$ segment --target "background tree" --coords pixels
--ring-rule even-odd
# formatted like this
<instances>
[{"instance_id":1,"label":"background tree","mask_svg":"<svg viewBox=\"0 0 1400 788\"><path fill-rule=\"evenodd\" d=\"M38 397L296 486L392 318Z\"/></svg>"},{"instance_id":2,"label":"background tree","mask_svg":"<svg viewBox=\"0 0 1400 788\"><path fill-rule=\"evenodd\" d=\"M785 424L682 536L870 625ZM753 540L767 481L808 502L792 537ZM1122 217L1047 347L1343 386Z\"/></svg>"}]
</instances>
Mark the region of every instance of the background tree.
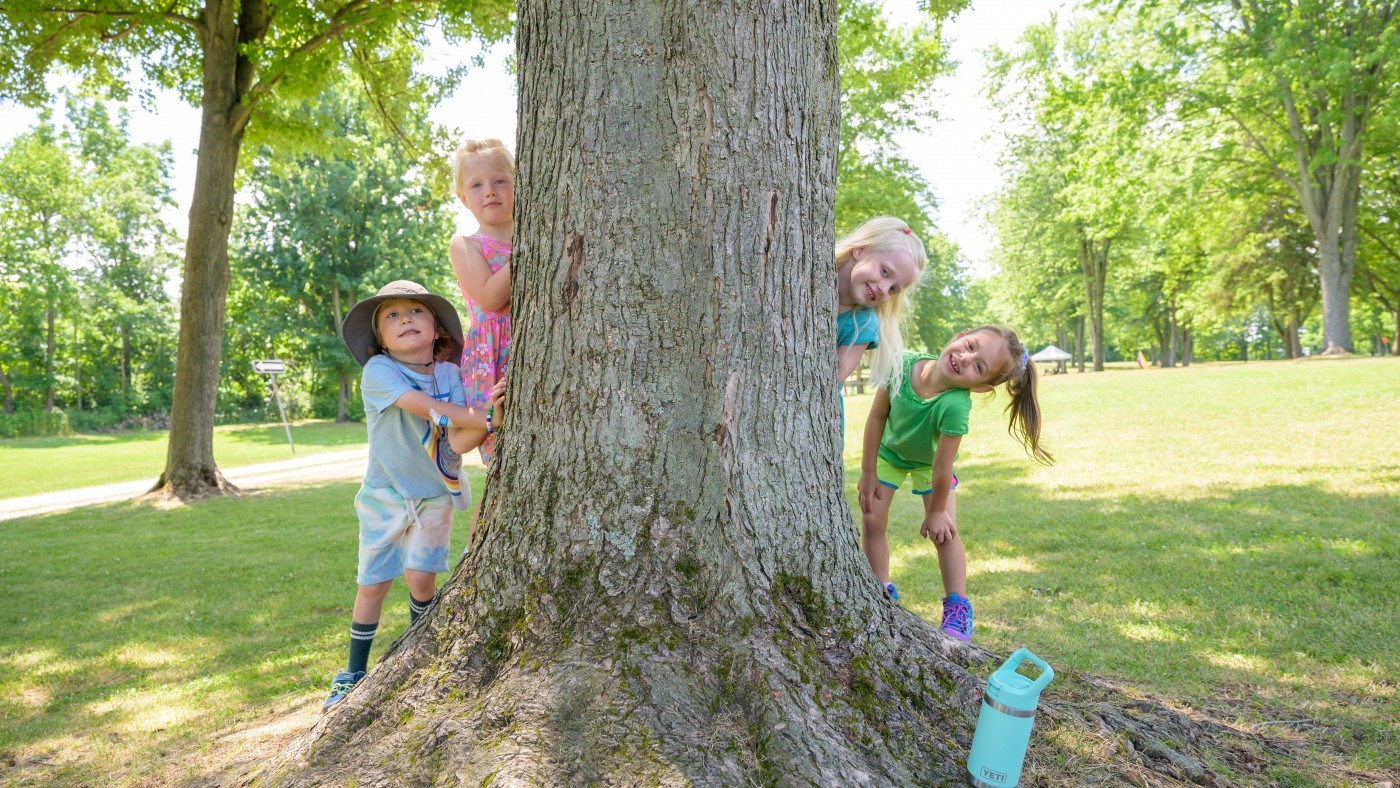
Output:
<instances>
[{"instance_id":1,"label":"background tree","mask_svg":"<svg viewBox=\"0 0 1400 788\"><path fill-rule=\"evenodd\" d=\"M1215 0L1180 0L1171 4L1136 2L1141 24L1177 53L1182 94L1194 105L1228 119L1237 127L1241 151L1293 192L1313 231L1319 259L1323 320L1323 352L1345 352L1351 349L1349 296L1356 259L1360 188L1368 154L1366 141L1376 135L1375 116L1395 95L1394 61L1400 54L1400 3L1393 0L1347 0L1337 3L1254 0L1226 3Z\"/></svg>"},{"instance_id":2,"label":"background tree","mask_svg":"<svg viewBox=\"0 0 1400 788\"><path fill-rule=\"evenodd\" d=\"M1122 81L1136 72L1129 66L1133 55L1109 20L1101 17L1087 17L1062 24L1054 16L1049 22L1028 27L1016 52L992 52L989 91L1001 111L1011 159L1025 166L1013 166L1008 179L1031 176L1045 181L1025 190L1051 200L1045 207L1055 222L1064 224L1074 242L1073 253L1082 274L1094 371L1102 371L1105 358L1104 305L1110 257L1132 228L1137 212L1137 194L1142 172L1139 147L1148 108L1140 97L1131 103L1122 99L1133 88ZM1006 196L1020 194L1013 185Z\"/></svg>"},{"instance_id":3,"label":"background tree","mask_svg":"<svg viewBox=\"0 0 1400 788\"><path fill-rule=\"evenodd\" d=\"M24 282L22 287L43 309L43 366L40 379L45 413L54 410L58 335L57 324L72 295L72 281L65 263L71 248L81 203L80 196L85 187L75 171L77 166L69 152L61 143L50 113L46 112L35 129L16 138L0 160L0 211L6 218L7 251L13 269Z\"/></svg>"},{"instance_id":4,"label":"background tree","mask_svg":"<svg viewBox=\"0 0 1400 788\"><path fill-rule=\"evenodd\" d=\"M69 421L77 427L116 423L133 410L168 407L169 374L138 374L138 369L162 364L153 339L172 325L164 286L178 245L159 213L171 204L169 185L170 146L132 145L124 113L110 113L100 96L65 93L61 126L48 106L33 129L16 137L0 154L0 256L4 263L0 286L7 326L0 341L0 384L6 387L6 414L16 413L15 383L19 384L18 410L67 408L67 412L11 424L2 433L61 431ZM152 404L148 398L164 386L167 395ZM83 410L102 409L96 420L83 417ZM42 400L27 400L27 392L42 392Z\"/></svg>"},{"instance_id":5,"label":"background tree","mask_svg":"<svg viewBox=\"0 0 1400 788\"><path fill-rule=\"evenodd\" d=\"M310 105L306 111L324 116L316 125L334 129L335 144L320 152L303 154L288 162L267 155L259 157L251 179L256 185L250 205L240 214L233 237L233 266L236 277L231 305L237 305L240 318L228 345L253 351L239 354L238 370L247 368L247 356L271 352L273 343L295 348L316 400L328 391L337 421L344 421L359 405L351 402L352 383L360 368L345 350L339 334L341 320L352 304L394 279L413 279L439 292L454 292L456 287L443 252L454 224L446 209L445 141L420 112L396 123L414 139L436 139L438 144L426 153L412 151L375 123L373 109L351 89L336 89Z\"/></svg>"},{"instance_id":6,"label":"background tree","mask_svg":"<svg viewBox=\"0 0 1400 788\"><path fill-rule=\"evenodd\" d=\"M1400 154L1389 153L1375 159L1364 192L1365 198L1360 220L1361 242L1356 275L1360 291L1380 304L1391 317L1389 351L1400 356Z\"/></svg>"},{"instance_id":7,"label":"background tree","mask_svg":"<svg viewBox=\"0 0 1400 788\"><path fill-rule=\"evenodd\" d=\"M390 118L402 115L402 108L461 78L461 70L435 80L414 73L429 23L450 42L477 36L496 39L505 33L510 6L500 0L441 0L437 2L395 2L391 0L350 0L317 6L279 0L206 0L200 3L160 3L138 0L122 5L84 0L57 8L44 0L16 0L5 5L6 22L0 25L0 96L42 101L47 72L57 66L121 89L132 63L153 83L176 90L202 108L198 161L185 250L180 316L180 338L166 467L155 488L181 496L196 496L228 488L213 460L212 437L229 272L228 245L240 152L248 132L282 144L312 144L319 133L289 111L301 100L320 92L342 67L352 70L378 110Z\"/></svg>"}]
</instances>

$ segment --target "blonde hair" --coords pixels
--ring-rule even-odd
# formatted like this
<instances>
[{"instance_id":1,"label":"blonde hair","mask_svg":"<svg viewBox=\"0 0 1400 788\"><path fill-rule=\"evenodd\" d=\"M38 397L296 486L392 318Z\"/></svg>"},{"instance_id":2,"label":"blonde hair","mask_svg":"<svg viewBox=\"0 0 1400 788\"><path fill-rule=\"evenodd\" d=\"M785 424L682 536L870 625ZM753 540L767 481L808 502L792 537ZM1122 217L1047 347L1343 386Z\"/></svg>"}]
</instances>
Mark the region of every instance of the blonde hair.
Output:
<instances>
[{"instance_id":1,"label":"blonde hair","mask_svg":"<svg viewBox=\"0 0 1400 788\"><path fill-rule=\"evenodd\" d=\"M463 181L463 171L466 161L473 156L481 156L502 167L514 177L515 169L513 157L500 139L488 138L480 140L466 140L452 156L452 186L454 194L465 203L465 185Z\"/></svg>"},{"instance_id":2,"label":"blonde hair","mask_svg":"<svg viewBox=\"0 0 1400 788\"><path fill-rule=\"evenodd\" d=\"M921 276L925 267L927 256L924 244L905 221L894 217L882 216L869 219L836 243L835 250L835 265L837 272L851 262L854 249L861 248L886 253L904 251L911 255ZM911 309L910 297L920 278L916 277L915 284L892 295L887 301L875 308L879 318L878 331L878 346L871 351L870 369L873 382L892 391L897 389L902 379L904 344L901 324Z\"/></svg>"}]
</instances>

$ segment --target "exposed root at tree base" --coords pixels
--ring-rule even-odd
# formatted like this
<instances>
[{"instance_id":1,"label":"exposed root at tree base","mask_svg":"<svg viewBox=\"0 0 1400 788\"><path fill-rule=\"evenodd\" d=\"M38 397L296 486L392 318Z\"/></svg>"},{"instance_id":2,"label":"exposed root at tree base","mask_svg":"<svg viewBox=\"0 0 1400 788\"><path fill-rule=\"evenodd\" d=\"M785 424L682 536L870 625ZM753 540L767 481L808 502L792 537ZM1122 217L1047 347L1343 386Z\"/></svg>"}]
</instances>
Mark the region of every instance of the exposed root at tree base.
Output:
<instances>
[{"instance_id":1,"label":"exposed root at tree base","mask_svg":"<svg viewBox=\"0 0 1400 788\"><path fill-rule=\"evenodd\" d=\"M450 654L412 648L381 667L389 673L355 692L282 759L237 782L284 785L354 782L365 785L464 783L476 785L563 784L733 785L738 784L949 784L966 782L964 765L983 683L967 671L990 672L995 656L933 635L925 623L902 614L844 638L820 631L808 646L782 645L787 635L750 633L751 650L712 632L713 639L687 639L650 650L618 642L568 643L548 657L519 652L497 666L484 659L494 639L445 644ZM1261 766L1303 757L1300 748L1269 743L1203 715L1132 696L1105 682L1073 674L1058 681L1055 695L1042 703L1023 785L1113 784L1226 786L1259 782Z\"/></svg>"},{"instance_id":2,"label":"exposed root at tree base","mask_svg":"<svg viewBox=\"0 0 1400 788\"><path fill-rule=\"evenodd\" d=\"M173 508L209 498L228 495L239 496L242 492L238 486L231 484L215 466L193 473L181 474L177 479L171 480L168 474L163 474L148 492L140 496L137 500L150 503L159 508Z\"/></svg>"}]
</instances>

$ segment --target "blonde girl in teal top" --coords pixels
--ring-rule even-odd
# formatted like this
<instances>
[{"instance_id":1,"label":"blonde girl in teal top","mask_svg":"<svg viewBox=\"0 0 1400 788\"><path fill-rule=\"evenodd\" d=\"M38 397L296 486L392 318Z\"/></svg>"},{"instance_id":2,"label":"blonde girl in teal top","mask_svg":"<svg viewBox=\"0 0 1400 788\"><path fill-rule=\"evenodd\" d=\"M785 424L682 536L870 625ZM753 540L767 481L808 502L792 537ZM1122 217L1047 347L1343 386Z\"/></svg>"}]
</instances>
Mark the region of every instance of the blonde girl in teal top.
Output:
<instances>
[{"instance_id":1,"label":"blonde girl in teal top","mask_svg":"<svg viewBox=\"0 0 1400 788\"><path fill-rule=\"evenodd\" d=\"M938 355L905 352L900 383L878 389L866 423L861 475L858 487L862 521L862 546L875 574L891 598L899 597L889 577L888 516L893 494L909 479L913 493L922 497L925 511L920 533L935 543L944 587L942 632L969 642L972 629L972 608L966 593L966 558L956 525L954 460L963 435L967 434L972 392L987 392L1004 383L1011 397L1009 430L1036 460L1048 464L1053 458L1039 444L1041 420L1036 394L1036 371L1015 331L996 325L961 331Z\"/></svg>"},{"instance_id":2,"label":"blonde girl in teal top","mask_svg":"<svg viewBox=\"0 0 1400 788\"><path fill-rule=\"evenodd\" d=\"M888 383L899 374L899 361L904 349L900 321L909 308L908 294L923 272L927 257L923 243L903 219L885 216L868 220L837 242L835 249L838 310L838 383L843 383L857 367L866 349L875 351L871 362L872 379L878 386Z\"/></svg>"}]
</instances>

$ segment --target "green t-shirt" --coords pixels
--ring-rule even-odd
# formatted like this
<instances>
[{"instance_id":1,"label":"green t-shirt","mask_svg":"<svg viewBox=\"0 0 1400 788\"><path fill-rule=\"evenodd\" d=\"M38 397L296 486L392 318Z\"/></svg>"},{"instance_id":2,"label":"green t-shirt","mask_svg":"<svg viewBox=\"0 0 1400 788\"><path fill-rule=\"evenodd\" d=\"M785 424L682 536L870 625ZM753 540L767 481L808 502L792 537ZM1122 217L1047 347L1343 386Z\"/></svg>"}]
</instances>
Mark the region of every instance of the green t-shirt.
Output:
<instances>
[{"instance_id":1,"label":"green t-shirt","mask_svg":"<svg viewBox=\"0 0 1400 788\"><path fill-rule=\"evenodd\" d=\"M897 391L889 393L890 409L877 455L897 468L908 470L932 466L939 435L962 435L967 433L971 406L970 391L952 387L928 399L924 399L915 393L912 383L914 366L922 359L938 359L933 355L906 351L903 360L903 378Z\"/></svg>"}]
</instances>

